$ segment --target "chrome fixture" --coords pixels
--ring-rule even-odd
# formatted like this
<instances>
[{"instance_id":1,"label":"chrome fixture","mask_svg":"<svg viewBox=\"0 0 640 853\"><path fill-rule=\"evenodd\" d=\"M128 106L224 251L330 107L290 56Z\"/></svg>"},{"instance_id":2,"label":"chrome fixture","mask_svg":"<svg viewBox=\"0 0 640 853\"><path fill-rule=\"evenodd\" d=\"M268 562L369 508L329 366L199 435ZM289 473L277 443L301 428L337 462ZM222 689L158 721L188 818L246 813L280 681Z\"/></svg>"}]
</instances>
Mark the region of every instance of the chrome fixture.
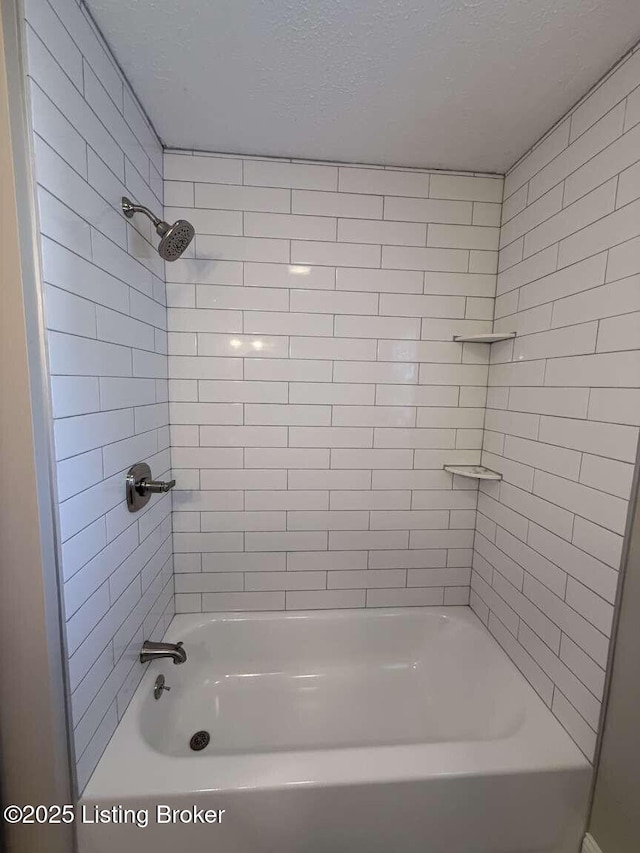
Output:
<instances>
[{"instance_id":1,"label":"chrome fixture","mask_svg":"<svg viewBox=\"0 0 640 853\"><path fill-rule=\"evenodd\" d=\"M127 506L130 512L136 512L145 506L149 501L152 494L161 494L170 491L175 485L175 479L168 481L153 480L151 476L151 469L147 463L137 463L129 469L126 479L126 492Z\"/></svg>"},{"instance_id":2,"label":"chrome fixture","mask_svg":"<svg viewBox=\"0 0 640 853\"><path fill-rule=\"evenodd\" d=\"M187 661L187 654L182 642L175 644L160 642L154 642L146 640L143 644L139 657L141 663L146 663L157 659L166 658L172 658L174 664L181 664Z\"/></svg>"},{"instance_id":3,"label":"chrome fixture","mask_svg":"<svg viewBox=\"0 0 640 853\"><path fill-rule=\"evenodd\" d=\"M153 694L155 699L159 700L164 690L165 691L169 691L172 689L165 684L165 676L161 674L155 679Z\"/></svg>"},{"instance_id":4,"label":"chrome fixture","mask_svg":"<svg viewBox=\"0 0 640 853\"><path fill-rule=\"evenodd\" d=\"M180 219L171 225L157 217L147 207L133 203L128 197L122 197L121 204L124 215L130 219L136 213L142 213L152 221L157 233L161 238L157 251L164 260L173 261L177 260L187 248L196 234L193 225L186 220Z\"/></svg>"}]
</instances>

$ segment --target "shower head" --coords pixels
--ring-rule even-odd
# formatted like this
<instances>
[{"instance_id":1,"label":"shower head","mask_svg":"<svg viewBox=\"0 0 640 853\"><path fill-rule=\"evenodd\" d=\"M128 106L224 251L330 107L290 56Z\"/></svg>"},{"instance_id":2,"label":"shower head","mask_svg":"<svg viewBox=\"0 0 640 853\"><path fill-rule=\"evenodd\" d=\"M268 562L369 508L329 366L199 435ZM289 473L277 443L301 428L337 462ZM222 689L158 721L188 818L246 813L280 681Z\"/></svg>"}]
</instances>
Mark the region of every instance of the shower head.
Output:
<instances>
[{"instance_id":1,"label":"shower head","mask_svg":"<svg viewBox=\"0 0 640 853\"><path fill-rule=\"evenodd\" d=\"M192 240L195 234L192 224L186 220L180 219L170 226L164 222L161 223L164 233L161 234L160 226L156 226L157 233L162 235L158 247L158 251L161 257L168 261L173 261L178 259L188 247Z\"/></svg>"},{"instance_id":2,"label":"shower head","mask_svg":"<svg viewBox=\"0 0 640 853\"><path fill-rule=\"evenodd\" d=\"M195 231L191 223L186 220L180 219L171 225L155 216L148 208L133 203L127 197L123 197L121 202L124 215L128 218L132 218L135 213L143 213L153 222L156 232L161 238L158 248L158 252L163 259L169 261L175 261L184 253L195 235Z\"/></svg>"}]
</instances>

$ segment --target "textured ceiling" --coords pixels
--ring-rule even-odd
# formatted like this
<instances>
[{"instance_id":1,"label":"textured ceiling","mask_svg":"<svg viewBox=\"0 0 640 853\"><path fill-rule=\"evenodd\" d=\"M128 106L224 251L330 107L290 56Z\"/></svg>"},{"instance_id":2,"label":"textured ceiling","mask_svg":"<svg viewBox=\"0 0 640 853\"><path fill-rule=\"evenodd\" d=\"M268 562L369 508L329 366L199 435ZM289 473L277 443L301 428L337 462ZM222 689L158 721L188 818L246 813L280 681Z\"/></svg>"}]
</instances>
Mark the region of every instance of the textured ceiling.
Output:
<instances>
[{"instance_id":1,"label":"textured ceiling","mask_svg":"<svg viewBox=\"0 0 640 853\"><path fill-rule=\"evenodd\" d=\"M354 162L503 172L588 89L640 36L640 0L318 0L88 0L88 5L166 146L226 152Z\"/></svg>"}]
</instances>

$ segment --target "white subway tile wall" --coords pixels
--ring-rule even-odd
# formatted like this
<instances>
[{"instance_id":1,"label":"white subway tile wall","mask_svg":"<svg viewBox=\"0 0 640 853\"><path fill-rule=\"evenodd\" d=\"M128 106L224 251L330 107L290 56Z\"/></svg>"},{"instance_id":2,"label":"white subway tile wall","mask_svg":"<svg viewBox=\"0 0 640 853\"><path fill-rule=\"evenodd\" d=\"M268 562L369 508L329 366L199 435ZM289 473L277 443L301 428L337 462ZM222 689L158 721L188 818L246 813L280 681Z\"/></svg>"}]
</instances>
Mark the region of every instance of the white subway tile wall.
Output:
<instances>
[{"instance_id":1,"label":"white subway tile wall","mask_svg":"<svg viewBox=\"0 0 640 853\"><path fill-rule=\"evenodd\" d=\"M82 790L145 670L136 658L144 638L160 639L173 613L171 498L155 498L140 515L130 515L124 501L124 476L135 461L146 460L157 477L170 474L164 266L155 251L148 221L141 217L128 224L118 206L123 193L156 210L162 210L162 148L92 24L75 0L26 0L27 86L31 103L52 398L69 679L78 785Z\"/></svg>"},{"instance_id":2,"label":"white subway tile wall","mask_svg":"<svg viewBox=\"0 0 640 853\"><path fill-rule=\"evenodd\" d=\"M594 751L640 419L640 56L637 49L505 177L295 162L190 152L165 152L85 11L75 0L25 0L28 85L32 116L56 463L69 678L78 784L82 790L141 679L138 650L144 638L160 638L174 612L470 604L589 758ZM195 225L197 237L182 260L163 267L148 220L125 221L118 205L122 194ZM177 476L177 489L132 517L124 505L124 473L137 460L149 461L155 476ZM442 471L444 463L476 464L481 460L505 478L480 487ZM453 343L453 334L489 332L517 330L517 339L491 346Z\"/></svg>"},{"instance_id":3,"label":"white subway tile wall","mask_svg":"<svg viewBox=\"0 0 640 853\"><path fill-rule=\"evenodd\" d=\"M474 481L455 481L441 467L448 462L479 462L488 369L488 347L454 344L455 333L490 331L493 321L502 178L280 161L169 151L165 153L165 198L170 215L190 218L198 229L192 253L167 267L170 423L176 489L173 494L177 611L193 611L468 604L477 491Z\"/></svg>"},{"instance_id":4,"label":"white subway tile wall","mask_svg":"<svg viewBox=\"0 0 640 853\"><path fill-rule=\"evenodd\" d=\"M635 51L506 176L496 306L496 330L518 330L517 339L492 346L482 463L503 473L504 481L480 486L470 604L589 758L594 755L626 519L640 426L640 253L640 114L632 109L640 96L640 51Z\"/></svg>"}]
</instances>

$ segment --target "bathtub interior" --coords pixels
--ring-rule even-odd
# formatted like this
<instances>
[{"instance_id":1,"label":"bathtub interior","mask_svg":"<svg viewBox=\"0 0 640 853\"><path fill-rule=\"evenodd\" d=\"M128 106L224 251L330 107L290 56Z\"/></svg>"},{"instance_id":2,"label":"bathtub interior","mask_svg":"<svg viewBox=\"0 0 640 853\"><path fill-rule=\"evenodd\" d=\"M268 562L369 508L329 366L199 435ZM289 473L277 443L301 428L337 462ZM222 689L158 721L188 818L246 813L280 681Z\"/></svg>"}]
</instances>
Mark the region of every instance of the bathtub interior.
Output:
<instances>
[{"instance_id":1,"label":"bathtub interior","mask_svg":"<svg viewBox=\"0 0 640 853\"><path fill-rule=\"evenodd\" d=\"M154 751L169 756L229 755L441 742L487 741L509 737L523 724L526 702L521 678L504 655L495 653L494 642L468 608L449 608L450 614L438 612L382 610L354 616L350 611L290 614L210 615L195 622L176 616L166 636L172 641L182 640L188 652L187 663L177 667L164 660L153 663L140 688L139 735ZM190 736L204 729L212 738L205 752L190 749ZM163 674L170 689L155 701L151 687L158 674Z\"/></svg>"}]
</instances>

